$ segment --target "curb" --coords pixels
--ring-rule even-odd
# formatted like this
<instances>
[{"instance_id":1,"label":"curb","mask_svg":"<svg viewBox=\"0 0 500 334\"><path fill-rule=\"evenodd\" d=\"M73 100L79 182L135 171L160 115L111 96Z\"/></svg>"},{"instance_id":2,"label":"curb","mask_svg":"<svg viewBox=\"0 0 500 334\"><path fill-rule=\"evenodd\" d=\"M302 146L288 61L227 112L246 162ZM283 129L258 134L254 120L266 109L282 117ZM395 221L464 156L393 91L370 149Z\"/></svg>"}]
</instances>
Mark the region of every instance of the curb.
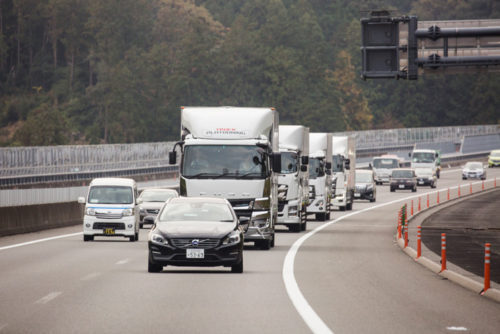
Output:
<instances>
[{"instance_id":1,"label":"curb","mask_svg":"<svg viewBox=\"0 0 500 334\"><path fill-rule=\"evenodd\" d=\"M398 245L402 250L405 253L417 262L434 273L455 283L465 288L499 303L500 303L500 290L495 288L490 287L487 291L483 293L484 286L479 282L454 271L447 269L441 272L441 265L423 256L417 259L417 251L409 246L405 248L404 243L404 238L398 239L396 233L395 237ZM408 226L410 226L410 222L417 218L424 218L431 215L436 212L460 201L469 199L478 195L482 195L490 191L494 191L496 188L486 189L487 190L477 192L471 195L466 195L459 198L452 199L422 210L408 219ZM431 212L425 212L428 214L423 214L426 210Z\"/></svg>"}]
</instances>

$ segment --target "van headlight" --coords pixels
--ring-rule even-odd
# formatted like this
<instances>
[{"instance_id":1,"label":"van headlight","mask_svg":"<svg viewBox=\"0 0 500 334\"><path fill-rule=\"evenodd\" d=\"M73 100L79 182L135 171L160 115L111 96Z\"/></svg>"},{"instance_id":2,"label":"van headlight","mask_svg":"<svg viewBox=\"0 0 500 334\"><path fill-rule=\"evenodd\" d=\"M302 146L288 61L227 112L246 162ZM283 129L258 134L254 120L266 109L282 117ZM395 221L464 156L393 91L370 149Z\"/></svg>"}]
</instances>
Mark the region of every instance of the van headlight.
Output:
<instances>
[{"instance_id":1,"label":"van headlight","mask_svg":"<svg viewBox=\"0 0 500 334\"><path fill-rule=\"evenodd\" d=\"M95 209L93 208L87 208L86 211L86 215L93 216L97 215L96 214Z\"/></svg>"},{"instance_id":2,"label":"van headlight","mask_svg":"<svg viewBox=\"0 0 500 334\"><path fill-rule=\"evenodd\" d=\"M240 234L238 231L234 231L232 232L224 238L222 244L225 245L236 244L240 242L241 240Z\"/></svg>"},{"instance_id":3,"label":"van headlight","mask_svg":"<svg viewBox=\"0 0 500 334\"><path fill-rule=\"evenodd\" d=\"M134 214L134 209L132 208L127 208L129 209L124 209L122 213L123 216L133 216Z\"/></svg>"},{"instance_id":4,"label":"van headlight","mask_svg":"<svg viewBox=\"0 0 500 334\"><path fill-rule=\"evenodd\" d=\"M161 235L156 233L152 233L149 240L153 243L155 244L162 245L168 245L168 240Z\"/></svg>"}]
</instances>

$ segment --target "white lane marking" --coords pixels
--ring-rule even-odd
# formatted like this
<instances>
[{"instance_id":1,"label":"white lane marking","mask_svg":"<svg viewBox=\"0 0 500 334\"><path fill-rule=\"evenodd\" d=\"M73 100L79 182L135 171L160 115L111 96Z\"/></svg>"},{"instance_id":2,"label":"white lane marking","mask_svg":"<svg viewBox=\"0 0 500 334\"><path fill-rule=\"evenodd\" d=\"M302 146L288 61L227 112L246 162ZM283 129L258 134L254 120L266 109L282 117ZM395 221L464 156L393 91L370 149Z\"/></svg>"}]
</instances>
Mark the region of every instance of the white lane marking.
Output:
<instances>
[{"instance_id":1,"label":"white lane marking","mask_svg":"<svg viewBox=\"0 0 500 334\"><path fill-rule=\"evenodd\" d=\"M330 329L317 314L309 304L301 292L294 275L294 263L296 254L303 243L309 238L321 230L346 218L375 209L401 202L421 196L421 194L403 198L380 204L354 212L347 214L332 221L327 222L304 235L294 242L287 254L284 261L282 273L282 277L289 297L296 310L313 333L333 333Z\"/></svg>"},{"instance_id":2,"label":"white lane marking","mask_svg":"<svg viewBox=\"0 0 500 334\"><path fill-rule=\"evenodd\" d=\"M467 331L469 330L465 327L458 327L453 326L445 328L450 331Z\"/></svg>"},{"instance_id":3,"label":"white lane marking","mask_svg":"<svg viewBox=\"0 0 500 334\"><path fill-rule=\"evenodd\" d=\"M86 281L96 278L102 274L99 272L94 272L96 273L92 273L85 276L81 278L82 281Z\"/></svg>"},{"instance_id":4,"label":"white lane marking","mask_svg":"<svg viewBox=\"0 0 500 334\"><path fill-rule=\"evenodd\" d=\"M35 302L35 304L46 304L51 301L53 300L62 294L62 292L58 291L54 292L52 292L45 296Z\"/></svg>"},{"instance_id":5,"label":"white lane marking","mask_svg":"<svg viewBox=\"0 0 500 334\"><path fill-rule=\"evenodd\" d=\"M1 247L0 246L0 251L13 248L20 247L33 244L49 241L64 238L81 235L83 234L83 232L79 232L77 233L67 234L41 239L31 241L12 245Z\"/></svg>"},{"instance_id":6,"label":"white lane marking","mask_svg":"<svg viewBox=\"0 0 500 334\"><path fill-rule=\"evenodd\" d=\"M125 264L129 262L129 261L128 257L127 259L119 260L121 261L116 262L116 265L121 265Z\"/></svg>"}]
</instances>

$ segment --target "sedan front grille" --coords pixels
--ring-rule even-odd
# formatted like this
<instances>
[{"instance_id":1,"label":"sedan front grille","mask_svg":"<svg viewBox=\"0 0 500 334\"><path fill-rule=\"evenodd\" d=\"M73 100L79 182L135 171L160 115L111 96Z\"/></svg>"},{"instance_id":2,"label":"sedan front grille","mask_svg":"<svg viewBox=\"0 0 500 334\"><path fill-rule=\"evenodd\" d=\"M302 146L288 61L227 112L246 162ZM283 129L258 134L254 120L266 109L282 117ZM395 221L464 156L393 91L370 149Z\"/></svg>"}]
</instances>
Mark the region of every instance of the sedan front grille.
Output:
<instances>
[{"instance_id":1,"label":"sedan front grille","mask_svg":"<svg viewBox=\"0 0 500 334\"><path fill-rule=\"evenodd\" d=\"M205 239L199 238L201 239L191 238L175 238L170 240L173 246L177 248L193 248L208 249L217 247L220 241L219 239L212 239L214 238ZM195 246L196 242L197 239L197 246Z\"/></svg>"}]
</instances>

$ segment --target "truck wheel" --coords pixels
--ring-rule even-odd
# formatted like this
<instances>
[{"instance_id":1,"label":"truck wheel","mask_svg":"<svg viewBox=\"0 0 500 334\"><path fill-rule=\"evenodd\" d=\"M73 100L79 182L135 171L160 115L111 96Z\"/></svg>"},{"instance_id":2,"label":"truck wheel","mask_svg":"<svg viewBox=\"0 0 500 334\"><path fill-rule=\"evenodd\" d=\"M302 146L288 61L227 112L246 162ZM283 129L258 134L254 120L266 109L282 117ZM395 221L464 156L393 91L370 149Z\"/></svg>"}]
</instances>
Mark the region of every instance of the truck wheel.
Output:
<instances>
[{"instance_id":1,"label":"truck wheel","mask_svg":"<svg viewBox=\"0 0 500 334\"><path fill-rule=\"evenodd\" d=\"M340 206L339 209L341 211L345 211L346 210L346 206Z\"/></svg>"},{"instance_id":2,"label":"truck wheel","mask_svg":"<svg viewBox=\"0 0 500 334\"><path fill-rule=\"evenodd\" d=\"M316 216L316 220L319 221L325 221L326 217L326 214L324 213L316 213L315 216Z\"/></svg>"},{"instance_id":3,"label":"truck wheel","mask_svg":"<svg viewBox=\"0 0 500 334\"><path fill-rule=\"evenodd\" d=\"M133 241L138 241L139 239L139 232L136 232L135 235L135 240Z\"/></svg>"},{"instance_id":4,"label":"truck wheel","mask_svg":"<svg viewBox=\"0 0 500 334\"><path fill-rule=\"evenodd\" d=\"M376 198L374 197L370 199L370 202L375 202L376 200Z\"/></svg>"},{"instance_id":5,"label":"truck wheel","mask_svg":"<svg viewBox=\"0 0 500 334\"><path fill-rule=\"evenodd\" d=\"M301 230L301 225L302 225L300 222L299 224L295 224L289 225L288 226L290 232L300 232Z\"/></svg>"},{"instance_id":6,"label":"truck wheel","mask_svg":"<svg viewBox=\"0 0 500 334\"><path fill-rule=\"evenodd\" d=\"M352 202L348 203L346 205L346 210L352 210L353 204Z\"/></svg>"},{"instance_id":7,"label":"truck wheel","mask_svg":"<svg viewBox=\"0 0 500 334\"><path fill-rule=\"evenodd\" d=\"M152 262L151 254L149 254L148 261L148 272L151 273L157 273L162 271L163 270L163 266L156 264Z\"/></svg>"},{"instance_id":8,"label":"truck wheel","mask_svg":"<svg viewBox=\"0 0 500 334\"><path fill-rule=\"evenodd\" d=\"M306 231L307 227L307 219L305 222L301 224L301 231Z\"/></svg>"},{"instance_id":9,"label":"truck wheel","mask_svg":"<svg viewBox=\"0 0 500 334\"><path fill-rule=\"evenodd\" d=\"M136 238L135 233L134 235L129 237L129 241L132 242L136 241L135 238Z\"/></svg>"}]
</instances>

